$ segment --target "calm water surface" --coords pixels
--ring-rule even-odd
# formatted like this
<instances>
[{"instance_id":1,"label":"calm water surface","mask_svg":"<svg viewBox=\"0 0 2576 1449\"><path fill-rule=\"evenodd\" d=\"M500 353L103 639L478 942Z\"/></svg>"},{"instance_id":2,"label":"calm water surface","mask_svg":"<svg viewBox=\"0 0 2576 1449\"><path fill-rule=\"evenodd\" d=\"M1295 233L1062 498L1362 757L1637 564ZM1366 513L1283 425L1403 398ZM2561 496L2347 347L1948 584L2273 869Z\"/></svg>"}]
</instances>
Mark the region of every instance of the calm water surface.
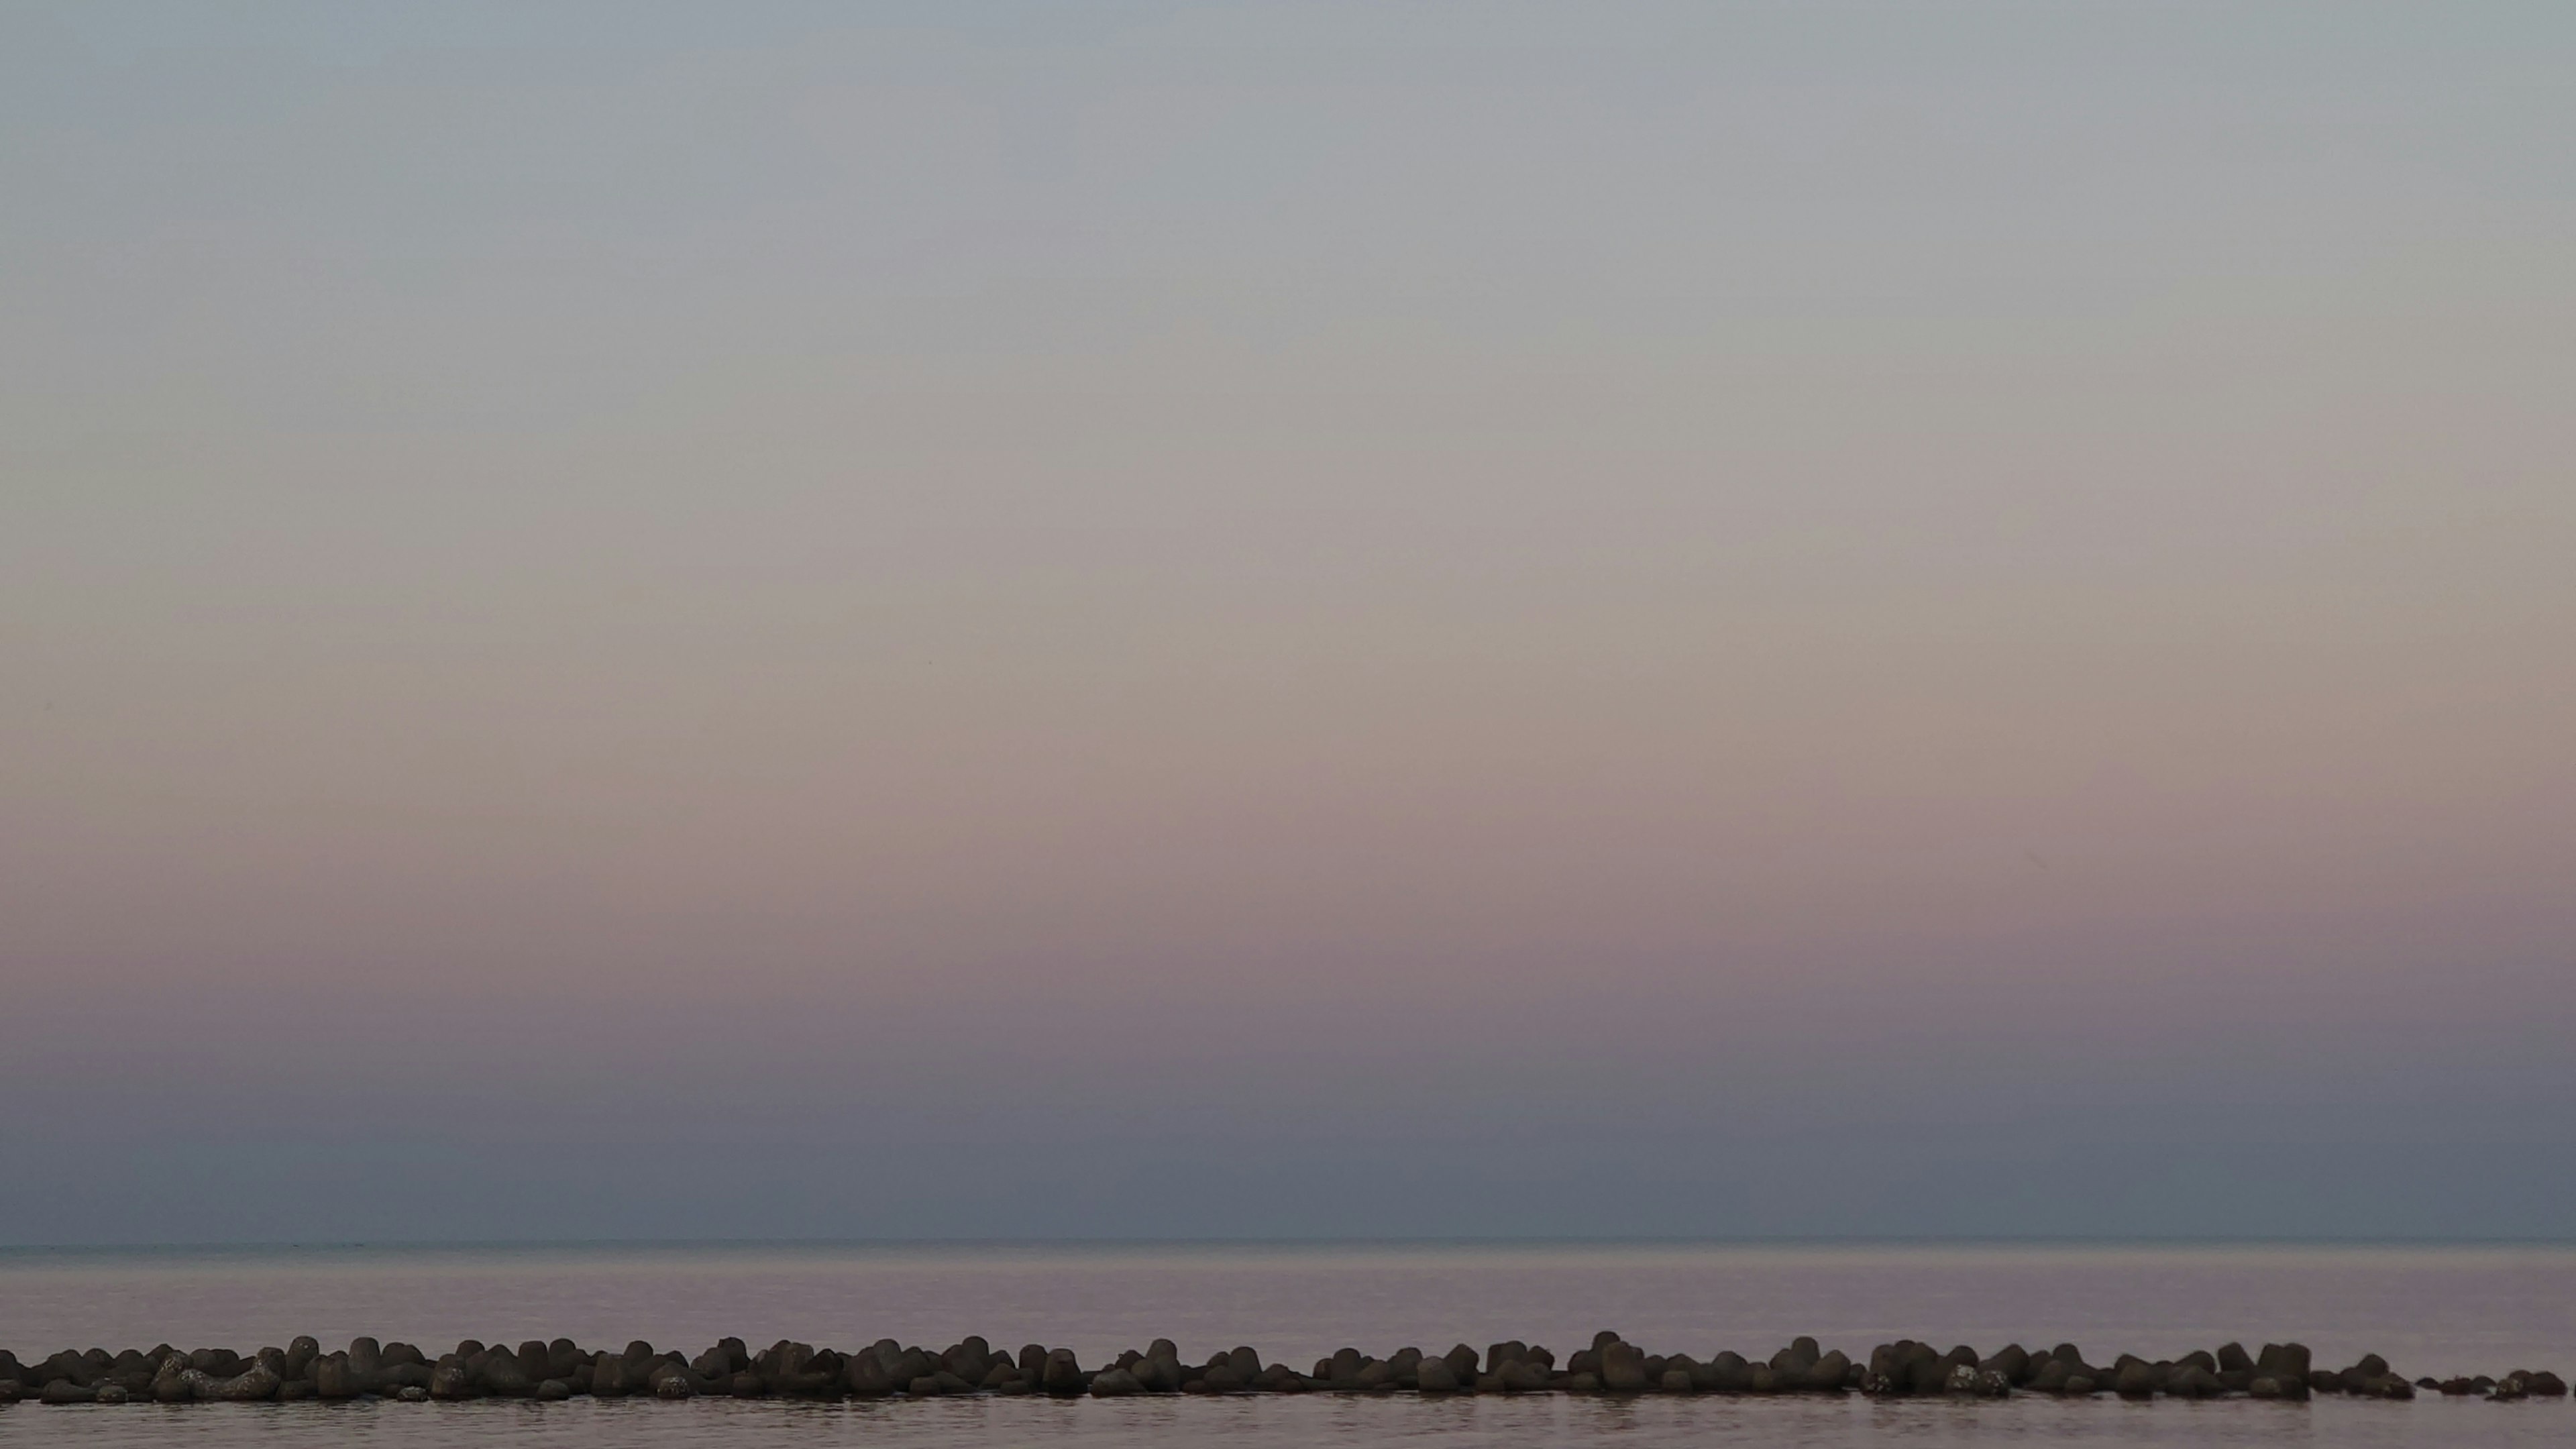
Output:
<instances>
[{"instance_id":1,"label":"calm water surface","mask_svg":"<svg viewBox=\"0 0 2576 1449\"><path fill-rule=\"evenodd\" d=\"M1206 1247L577 1247L0 1252L0 1343L31 1359L59 1347L282 1343L303 1332L334 1346L361 1332L437 1345L567 1335L594 1346L640 1338L694 1352L724 1334L855 1346L885 1335L941 1346L967 1334L1074 1347L1089 1362L1167 1335L1195 1358L1241 1342L1301 1364L1348 1342L1373 1352L1520 1337L1567 1352L1607 1326L1656 1351L1767 1353L1801 1332L1857 1354L1899 1335L1993 1347L2075 1340L2099 1361L2123 1350L2164 1357L2225 1341L2300 1338L2335 1365L2377 1350L2410 1375L2576 1367L2576 1248L1466 1246ZM1367 1399L1315 1397L1054 1402L1021 1399L823 1404L773 1402L392 1404L0 1409L0 1439L15 1444L446 1446L500 1439L526 1445L1189 1444L1689 1444L2506 1445L2576 1443L2576 1409L2561 1403L2269 1404L2016 1400L1993 1404L1721 1399Z\"/></svg>"}]
</instances>

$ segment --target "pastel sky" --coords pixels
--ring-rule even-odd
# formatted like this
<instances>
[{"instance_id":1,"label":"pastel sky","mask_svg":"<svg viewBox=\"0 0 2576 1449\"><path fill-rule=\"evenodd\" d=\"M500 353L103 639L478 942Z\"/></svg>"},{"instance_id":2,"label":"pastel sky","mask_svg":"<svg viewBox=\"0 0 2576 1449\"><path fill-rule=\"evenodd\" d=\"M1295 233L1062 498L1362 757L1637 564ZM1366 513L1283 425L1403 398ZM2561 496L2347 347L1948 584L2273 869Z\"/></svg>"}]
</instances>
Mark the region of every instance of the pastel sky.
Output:
<instances>
[{"instance_id":1,"label":"pastel sky","mask_svg":"<svg viewBox=\"0 0 2576 1449\"><path fill-rule=\"evenodd\" d=\"M0 1242L627 1237L1710 1235L2576 1236L2576 8L2561 4L147 5L84 0L0 9Z\"/></svg>"}]
</instances>

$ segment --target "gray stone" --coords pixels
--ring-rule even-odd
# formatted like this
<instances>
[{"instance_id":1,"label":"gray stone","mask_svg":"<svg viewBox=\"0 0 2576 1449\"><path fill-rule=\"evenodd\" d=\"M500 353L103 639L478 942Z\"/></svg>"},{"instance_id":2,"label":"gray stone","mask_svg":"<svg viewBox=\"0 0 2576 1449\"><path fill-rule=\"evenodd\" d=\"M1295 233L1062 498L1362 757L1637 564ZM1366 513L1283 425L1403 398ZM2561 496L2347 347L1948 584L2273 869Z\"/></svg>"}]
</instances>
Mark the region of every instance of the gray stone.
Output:
<instances>
[{"instance_id":1,"label":"gray stone","mask_svg":"<svg viewBox=\"0 0 2576 1449\"><path fill-rule=\"evenodd\" d=\"M1615 1339L1598 1347L1593 1351L1600 1364L1598 1371L1601 1387L1606 1391L1620 1393L1644 1392L1649 1386L1644 1353L1634 1346Z\"/></svg>"},{"instance_id":2,"label":"gray stone","mask_svg":"<svg viewBox=\"0 0 2576 1449\"><path fill-rule=\"evenodd\" d=\"M2215 1372L2200 1363L2177 1363L2173 1372L2167 1377L2164 1390L2170 1396L2182 1399L2204 1399L2217 1397L2224 1392Z\"/></svg>"},{"instance_id":3,"label":"gray stone","mask_svg":"<svg viewBox=\"0 0 2576 1449\"><path fill-rule=\"evenodd\" d=\"M254 1401L272 1398L282 1381L276 1371L263 1364L254 1363L237 1374L218 1377L191 1369L182 1371L182 1378L188 1384L193 1398L202 1401Z\"/></svg>"},{"instance_id":4,"label":"gray stone","mask_svg":"<svg viewBox=\"0 0 2576 1449\"><path fill-rule=\"evenodd\" d=\"M462 1362L455 1354L443 1355L431 1370L428 1391L432 1398L443 1400L460 1400L474 1396L471 1380Z\"/></svg>"},{"instance_id":5,"label":"gray stone","mask_svg":"<svg viewBox=\"0 0 2576 1449\"><path fill-rule=\"evenodd\" d=\"M1090 1381L1070 1349L1054 1349L1047 1354L1039 1382L1040 1388L1049 1395L1065 1397L1083 1394L1089 1386Z\"/></svg>"},{"instance_id":6,"label":"gray stone","mask_svg":"<svg viewBox=\"0 0 2576 1449\"><path fill-rule=\"evenodd\" d=\"M1790 1386L1801 1391L1817 1393L1840 1393L1847 1387L1851 1376L1852 1365L1847 1355L1838 1349L1813 1359Z\"/></svg>"}]
</instances>

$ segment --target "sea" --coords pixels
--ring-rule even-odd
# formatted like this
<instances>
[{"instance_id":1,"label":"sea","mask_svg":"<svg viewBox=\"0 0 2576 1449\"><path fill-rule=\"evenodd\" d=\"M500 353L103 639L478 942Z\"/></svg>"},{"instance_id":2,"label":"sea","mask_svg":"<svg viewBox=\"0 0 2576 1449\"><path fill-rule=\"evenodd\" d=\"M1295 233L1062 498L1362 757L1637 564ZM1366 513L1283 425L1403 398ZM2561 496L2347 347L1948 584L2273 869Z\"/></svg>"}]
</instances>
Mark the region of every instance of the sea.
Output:
<instances>
[{"instance_id":1,"label":"sea","mask_svg":"<svg viewBox=\"0 0 2576 1449\"><path fill-rule=\"evenodd\" d=\"M2377 1351L2410 1378L2545 1367L2576 1379L2576 1247L2556 1245L1403 1244L636 1244L0 1250L0 1343L31 1363L61 1347L262 1346L310 1333L332 1348L364 1333L440 1350L468 1337L499 1343L567 1336L594 1347L642 1339L694 1353L726 1335L855 1349L886 1335L939 1348L975 1332L1007 1351L1029 1341L1074 1348L1088 1365L1168 1336L1193 1360L1241 1344L1302 1367L1346 1344L1376 1355L1519 1338L1567 1354L1607 1328L1653 1352L1768 1354L1802 1333L1854 1355L1901 1336L1992 1350L2073 1341L2096 1363L2126 1352L2164 1358L2230 1341L2303 1340L2328 1367ZM440 1449L471 1444L637 1449L695 1446L1288 1446L2075 1445L2562 1446L2576 1443L2576 1405L2567 1400L2274 1403L2013 1399L1989 1402L1792 1398L1313 1395L1060 1401L1001 1397L825 1403L770 1400L621 1401L0 1407L0 1445L174 1449Z\"/></svg>"}]
</instances>

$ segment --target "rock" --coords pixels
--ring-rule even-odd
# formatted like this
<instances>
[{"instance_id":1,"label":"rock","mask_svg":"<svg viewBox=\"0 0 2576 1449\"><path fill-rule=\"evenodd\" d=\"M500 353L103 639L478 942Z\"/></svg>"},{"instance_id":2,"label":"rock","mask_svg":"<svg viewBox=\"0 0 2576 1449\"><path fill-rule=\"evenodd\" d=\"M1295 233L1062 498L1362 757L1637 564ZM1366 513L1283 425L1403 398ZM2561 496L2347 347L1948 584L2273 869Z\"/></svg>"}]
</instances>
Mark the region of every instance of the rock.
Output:
<instances>
[{"instance_id":1,"label":"rock","mask_svg":"<svg viewBox=\"0 0 2576 1449\"><path fill-rule=\"evenodd\" d=\"M2257 1367L2256 1361L2240 1343L2232 1341L2218 1348L2215 1357L2215 1368L2220 1373L2241 1371L2250 1372Z\"/></svg>"},{"instance_id":2,"label":"rock","mask_svg":"<svg viewBox=\"0 0 2576 1449\"><path fill-rule=\"evenodd\" d=\"M2172 1373L2167 1376L2164 1392L2173 1397L2184 1399L2203 1399L2218 1397L2223 1391L2215 1371L2198 1363L2186 1362L2177 1364Z\"/></svg>"},{"instance_id":3,"label":"rock","mask_svg":"<svg viewBox=\"0 0 2576 1449\"><path fill-rule=\"evenodd\" d=\"M533 1395L536 1381L522 1368L520 1359L514 1354L489 1352L479 1356L479 1363L470 1373L470 1380L488 1394L505 1397L525 1397Z\"/></svg>"},{"instance_id":4,"label":"rock","mask_svg":"<svg viewBox=\"0 0 2576 1449\"><path fill-rule=\"evenodd\" d=\"M2490 1394L2499 1401L2510 1401L2533 1397L2564 1397L2568 1391L2565 1382L2553 1373L2518 1368L2497 1379L2488 1379L2482 1376L2472 1380L2455 1380L2440 1386L2445 1393L2455 1393L2454 1384L2460 1384Z\"/></svg>"},{"instance_id":5,"label":"rock","mask_svg":"<svg viewBox=\"0 0 2576 1449\"><path fill-rule=\"evenodd\" d=\"M946 1391L936 1375L922 1375L908 1381L905 1391L909 1397L921 1398L943 1396Z\"/></svg>"},{"instance_id":6,"label":"rock","mask_svg":"<svg viewBox=\"0 0 2576 1449\"><path fill-rule=\"evenodd\" d=\"M253 1401L273 1398L282 1380L276 1371L264 1364L255 1363L240 1372L220 1378L193 1371L183 1371L195 1398L202 1401Z\"/></svg>"},{"instance_id":7,"label":"rock","mask_svg":"<svg viewBox=\"0 0 2576 1449\"><path fill-rule=\"evenodd\" d=\"M784 1340L755 1358L748 1371L755 1373L768 1392L793 1396L809 1397L827 1394L841 1378L844 1370L839 1356L804 1343ZM976 1337L933 1364L958 1363L975 1369L973 1376L955 1375L962 1382L978 1382L996 1360L982 1348L983 1340ZM728 1364L732 1357L731 1347L719 1344ZM944 1370L934 1366L933 1375Z\"/></svg>"},{"instance_id":8,"label":"rock","mask_svg":"<svg viewBox=\"0 0 2576 1449\"><path fill-rule=\"evenodd\" d=\"M120 1383L111 1380L98 1384L92 1391L93 1401L99 1404L110 1405L127 1403L131 1396L125 1386Z\"/></svg>"},{"instance_id":9,"label":"rock","mask_svg":"<svg viewBox=\"0 0 2576 1449\"><path fill-rule=\"evenodd\" d=\"M426 1388L418 1385L407 1385L397 1390L394 1396L398 1401L415 1403L427 1402L430 1396Z\"/></svg>"},{"instance_id":10,"label":"rock","mask_svg":"<svg viewBox=\"0 0 2576 1449\"><path fill-rule=\"evenodd\" d=\"M2255 1399L2305 1401L2310 1395L2310 1387L2303 1377L2292 1376L2283 1371L2257 1369L2249 1380L2247 1390L2249 1396Z\"/></svg>"},{"instance_id":11,"label":"rock","mask_svg":"<svg viewBox=\"0 0 2576 1449\"><path fill-rule=\"evenodd\" d=\"M548 1378L538 1382L533 1398L545 1402L557 1402L567 1400L572 1396L570 1385L564 1380L559 1378Z\"/></svg>"},{"instance_id":12,"label":"rock","mask_svg":"<svg viewBox=\"0 0 2576 1449\"><path fill-rule=\"evenodd\" d=\"M1926 1344L1907 1339L1873 1348L1863 1380L1863 1391L1880 1397L1943 1392L1948 1379L1948 1365ZM1760 1382L1767 1373L1767 1366L1756 1366L1757 1387L1768 1388Z\"/></svg>"},{"instance_id":13,"label":"rock","mask_svg":"<svg viewBox=\"0 0 2576 1449\"><path fill-rule=\"evenodd\" d=\"M2364 1393L2364 1386L2389 1374L2389 1366L2386 1360L2377 1354L2367 1354L2357 1363L2343 1370L2337 1375L2341 1391L2351 1395Z\"/></svg>"},{"instance_id":14,"label":"rock","mask_svg":"<svg viewBox=\"0 0 2576 1449\"><path fill-rule=\"evenodd\" d=\"M57 1378L46 1383L38 1393L38 1402L47 1405L60 1406L95 1402L95 1390L91 1386L74 1382L66 1378Z\"/></svg>"},{"instance_id":15,"label":"rock","mask_svg":"<svg viewBox=\"0 0 2576 1449\"><path fill-rule=\"evenodd\" d=\"M1416 1385L1419 1392L1426 1394L1446 1394L1456 1392L1459 1386L1457 1373L1446 1359L1426 1359L1416 1368Z\"/></svg>"},{"instance_id":16,"label":"rock","mask_svg":"<svg viewBox=\"0 0 2576 1449\"><path fill-rule=\"evenodd\" d=\"M1816 1393L1839 1393L1845 1390L1851 1376L1852 1363L1840 1349L1824 1354L1811 1362L1791 1387L1800 1391Z\"/></svg>"},{"instance_id":17,"label":"rock","mask_svg":"<svg viewBox=\"0 0 2576 1449\"><path fill-rule=\"evenodd\" d=\"M462 1400L473 1396L471 1380L461 1360L454 1353L441 1357L431 1370L428 1392L433 1399L448 1400Z\"/></svg>"},{"instance_id":18,"label":"rock","mask_svg":"<svg viewBox=\"0 0 2576 1449\"><path fill-rule=\"evenodd\" d=\"M190 1376L195 1373L186 1356L174 1354L162 1360L150 1387L150 1395L155 1403L174 1404L194 1399L195 1386Z\"/></svg>"},{"instance_id":19,"label":"rock","mask_svg":"<svg viewBox=\"0 0 2576 1449\"><path fill-rule=\"evenodd\" d=\"M664 1375L649 1381L651 1394L659 1400L680 1400L696 1396L698 1389L692 1377L684 1371ZM757 1392L757 1379L752 1379L753 1388Z\"/></svg>"},{"instance_id":20,"label":"rock","mask_svg":"<svg viewBox=\"0 0 2576 1449\"><path fill-rule=\"evenodd\" d=\"M1695 1384L1703 1391L1737 1394L1747 1392L1751 1386L1750 1364L1739 1354L1727 1349L1720 1352L1693 1373Z\"/></svg>"},{"instance_id":21,"label":"rock","mask_svg":"<svg viewBox=\"0 0 2576 1449\"><path fill-rule=\"evenodd\" d=\"M1090 1396L1103 1398L1141 1395L1145 1390L1134 1374L1122 1369L1111 1368L1094 1376L1089 1388Z\"/></svg>"},{"instance_id":22,"label":"rock","mask_svg":"<svg viewBox=\"0 0 2576 1449\"><path fill-rule=\"evenodd\" d=\"M1594 1352L1600 1364L1598 1371L1602 1387L1605 1391L1620 1393L1639 1393L1649 1388L1644 1355L1636 1346L1614 1339L1597 1347Z\"/></svg>"},{"instance_id":23,"label":"rock","mask_svg":"<svg viewBox=\"0 0 2576 1449\"><path fill-rule=\"evenodd\" d=\"M634 1386L628 1374L626 1361L621 1357L614 1357L603 1354L595 1363L590 1388L591 1395L601 1398L616 1398L628 1395Z\"/></svg>"},{"instance_id":24,"label":"rock","mask_svg":"<svg viewBox=\"0 0 2576 1449\"><path fill-rule=\"evenodd\" d=\"M1815 1339L1802 1336L1774 1354L1767 1365L1773 1370L1776 1381L1786 1387L1801 1384L1807 1372L1820 1358L1821 1352Z\"/></svg>"},{"instance_id":25,"label":"rock","mask_svg":"<svg viewBox=\"0 0 2576 1449\"><path fill-rule=\"evenodd\" d=\"M336 1351L315 1360L311 1374L317 1397L325 1400L340 1401L356 1397L360 1391L346 1351Z\"/></svg>"},{"instance_id":26,"label":"rock","mask_svg":"<svg viewBox=\"0 0 2576 1449\"><path fill-rule=\"evenodd\" d=\"M872 1352L862 1352L851 1357L846 1364L843 1377L846 1390L854 1396L870 1398L882 1397L893 1392L896 1386L884 1359Z\"/></svg>"},{"instance_id":27,"label":"rock","mask_svg":"<svg viewBox=\"0 0 2576 1449\"><path fill-rule=\"evenodd\" d=\"M1658 1386L1662 1392L1670 1394L1687 1394L1695 1391L1695 1384L1688 1369L1667 1369L1663 1372Z\"/></svg>"},{"instance_id":28,"label":"rock","mask_svg":"<svg viewBox=\"0 0 2576 1449\"><path fill-rule=\"evenodd\" d=\"M980 1383L993 1367L993 1357L988 1341L979 1335L969 1335L942 1355L942 1366L949 1372L971 1384Z\"/></svg>"},{"instance_id":29,"label":"rock","mask_svg":"<svg viewBox=\"0 0 2576 1449\"><path fill-rule=\"evenodd\" d=\"M996 1359L987 1370L978 1387L986 1391L998 1390L1007 1384L1020 1383L1026 1376L1017 1364L1009 1361Z\"/></svg>"},{"instance_id":30,"label":"rock","mask_svg":"<svg viewBox=\"0 0 2576 1449\"><path fill-rule=\"evenodd\" d=\"M2151 1397L2155 1392L2155 1375L2152 1365L2136 1359L2130 1359L2116 1369L2112 1382L2113 1392L2125 1399L2143 1399Z\"/></svg>"},{"instance_id":31,"label":"rock","mask_svg":"<svg viewBox=\"0 0 2576 1449\"><path fill-rule=\"evenodd\" d=\"M1174 1393L1181 1388L1182 1375L1175 1351L1170 1349L1168 1341L1158 1340L1155 1349L1129 1371L1143 1390L1150 1393Z\"/></svg>"},{"instance_id":32,"label":"rock","mask_svg":"<svg viewBox=\"0 0 2576 1449\"><path fill-rule=\"evenodd\" d=\"M1979 1363L1979 1368L1992 1370L2003 1376L2012 1385L2019 1386L2028 1382L2033 1372L2031 1355L2015 1342Z\"/></svg>"},{"instance_id":33,"label":"rock","mask_svg":"<svg viewBox=\"0 0 2576 1449\"><path fill-rule=\"evenodd\" d=\"M1040 1378L1040 1387L1045 1393L1060 1397L1067 1397L1082 1394L1089 1388L1091 1380L1081 1369L1072 1351L1068 1349L1054 1349L1047 1354Z\"/></svg>"},{"instance_id":34,"label":"rock","mask_svg":"<svg viewBox=\"0 0 2576 1449\"><path fill-rule=\"evenodd\" d=\"M2086 1397L2101 1391L2101 1385L2095 1377L2087 1372L2069 1375L2064 1385L2064 1395L2068 1397Z\"/></svg>"}]
</instances>

